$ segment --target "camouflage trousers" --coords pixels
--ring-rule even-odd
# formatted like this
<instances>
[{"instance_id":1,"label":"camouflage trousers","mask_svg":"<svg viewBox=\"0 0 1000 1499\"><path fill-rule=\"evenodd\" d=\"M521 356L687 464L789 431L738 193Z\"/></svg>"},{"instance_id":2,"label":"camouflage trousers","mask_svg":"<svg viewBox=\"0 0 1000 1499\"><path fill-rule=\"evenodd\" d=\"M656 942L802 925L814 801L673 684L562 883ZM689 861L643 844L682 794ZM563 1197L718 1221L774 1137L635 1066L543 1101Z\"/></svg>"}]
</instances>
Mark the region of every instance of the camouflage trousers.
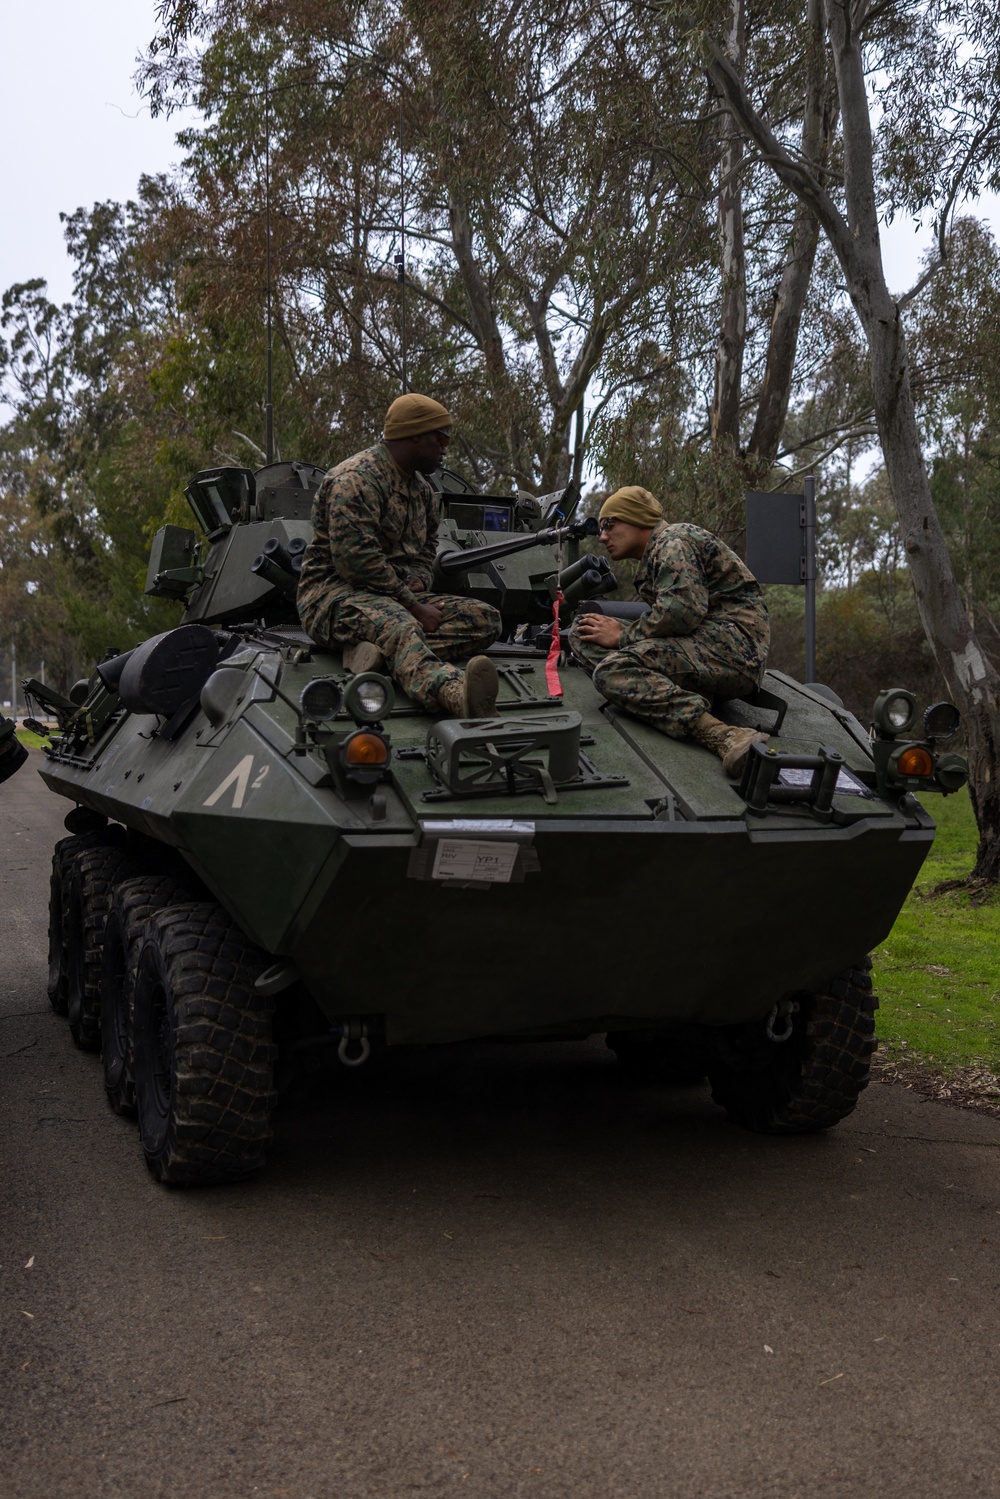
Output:
<instances>
[{"instance_id":1,"label":"camouflage trousers","mask_svg":"<svg viewBox=\"0 0 1000 1499\"><path fill-rule=\"evenodd\" d=\"M427 593L416 594L419 603L433 605L442 611L442 622L436 631L426 634L405 606L386 596L359 590L336 602L332 608L307 608L302 615L303 628L321 645L345 644L363 640L377 645L395 682L425 710L435 711L439 692L448 681L461 675L459 668L445 663L464 660L486 649L499 637L502 627L500 614L490 606L473 598Z\"/></svg>"},{"instance_id":2,"label":"camouflage trousers","mask_svg":"<svg viewBox=\"0 0 1000 1499\"><path fill-rule=\"evenodd\" d=\"M692 724L704 713L710 712L713 700L739 697L753 691L759 684L766 660L765 652L734 625L709 622L686 636L647 638L611 650L580 639L574 622L569 635L570 648L577 659L593 668L593 683L607 700L673 738L687 738Z\"/></svg>"}]
</instances>

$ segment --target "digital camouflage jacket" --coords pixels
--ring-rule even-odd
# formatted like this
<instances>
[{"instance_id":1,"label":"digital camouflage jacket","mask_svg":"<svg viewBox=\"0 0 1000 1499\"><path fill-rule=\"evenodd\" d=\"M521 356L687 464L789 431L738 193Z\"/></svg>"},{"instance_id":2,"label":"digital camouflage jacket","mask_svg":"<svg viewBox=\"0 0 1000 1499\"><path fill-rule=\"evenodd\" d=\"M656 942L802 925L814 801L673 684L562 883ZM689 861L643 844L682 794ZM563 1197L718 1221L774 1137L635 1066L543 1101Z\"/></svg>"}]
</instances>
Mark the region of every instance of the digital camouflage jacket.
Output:
<instances>
[{"instance_id":1,"label":"digital camouflage jacket","mask_svg":"<svg viewBox=\"0 0 1000 1499\"><path fill-rule=\"evenodd\" d=\"M738 555L710 532L693 524L661 522L653 529L638 568L634 585L640 598L650 605L649 612L623 626L621 646L649 638L691 635L703 625L736 625L764 657L769 643L768 615L761 587Z\"/></svg>"},{"instance_id":2,"label":"digital camouflage jacket","mask_svg":"<svg viewBox=\"0 0 1000 1499\"><path fill-rule=\"evenodd\" d=\"M298 592L299 611L306 613L321 599L327 604L348 598L356 590L389 596L408 608L415 602L415 593L407 585L406 578L412 574L420 580L420 593L431 588L441 509L441 499L418 474L408 480L397 466L383 442L338 464L325 477L313 503L312 520L315 535L304 556Z\"/></svg>"}]
</instances>

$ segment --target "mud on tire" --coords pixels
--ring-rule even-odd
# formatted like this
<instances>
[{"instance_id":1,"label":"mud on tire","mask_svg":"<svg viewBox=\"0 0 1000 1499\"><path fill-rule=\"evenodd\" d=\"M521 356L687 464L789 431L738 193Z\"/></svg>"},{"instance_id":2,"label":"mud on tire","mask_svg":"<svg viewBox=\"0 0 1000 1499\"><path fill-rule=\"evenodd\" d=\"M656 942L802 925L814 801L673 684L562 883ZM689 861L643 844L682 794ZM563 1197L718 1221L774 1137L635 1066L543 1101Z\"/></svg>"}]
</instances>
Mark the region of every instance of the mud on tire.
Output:
<instances>
[{"instance_id":1,"label":"mud on tire","mask_svg":"<svg viewBox=\"0 0 1000 1499\"><path fill-rule=\"evenodd\" d=\"M170 904L192 899L179 879L171 875L147 875L124 880L114 889L105 925L100 981L101 1047L105 1089L109 1104L116 1113L132 1117L136 1115L133 1045L135 976L146 922L151 915Z\"/></svg>"},{"instance_id":2,"label":"mud on tire","mask_svg":"<svg viewBox=\"0 0 1000 1499\"><path fill-rule=\"evenodd\" d=\"M137 961L134 1008L135 1081L141 1139L148 1167L161 1182L176 1184L211 1184L239 1179L263 1167L275 1097L273 1074L276 1049L272 1039L272 1001L255 990L254 981L271 960L253 947L221 908L208 902L170 906L149 918Z\"/></svg>"},{"instance_id":3,"label":"mud on tire","mask_svg":"<svg viewBox=\"0 0 1000 1499\"><path fill-rule=\"evenodd\" d=\"M820 992L803 992L794 996L800 1008L793 1018L792 1037L779 1045L766 1038L765 1023L724 1028L716 1032L709 1067L714 1101L724 1107L734 1121L754 1131L773 1134L811 1133L831 1127L851 1113L869 1080L871 1057L875 1049L874 1015L878 1002L872 992L869 958L840 974Z\"/></svg>"}]
</instances>

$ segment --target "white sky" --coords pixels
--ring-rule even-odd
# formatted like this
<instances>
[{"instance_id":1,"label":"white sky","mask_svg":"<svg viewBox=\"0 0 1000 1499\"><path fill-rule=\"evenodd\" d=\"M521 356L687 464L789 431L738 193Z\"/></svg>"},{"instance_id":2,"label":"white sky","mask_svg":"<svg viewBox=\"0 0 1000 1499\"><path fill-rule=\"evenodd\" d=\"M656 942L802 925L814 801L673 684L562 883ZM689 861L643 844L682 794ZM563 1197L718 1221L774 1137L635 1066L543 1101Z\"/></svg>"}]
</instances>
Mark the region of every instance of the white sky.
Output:
<instances>
[{"instance_id":1,"label":"white sky","mask_svg":"<svg viewBox=\"0 0 1000 1499\"><path fill-rule=\"evenodd\" d=\"M40 276L48 281L50 298L62 302L72 293L71 264L65 252L59 214L106 199L125 200L134 196L140 174L165 170L180 156L173 139L183 122L178 116L153 121L132 83L137 57L155 31L154 0L0 0L3 53L0 74L4 103L4 143L0 158L0 192L4 227L0 239L0 293L16 282Z\"/></svg>"},{"instance_id":2,"label":"white sky","mask_svg":"<svg viewBox=\"0 0 1000 1499\"><path fill-rule=\"evenodd\" d=\"M48 281L50 298L63 302L71 293L71 265L65 252L59 214L106 199L124 200L134 195L140 174L166 170L181 156L173 141L177 130L195 116L153 120L132 85L138 56L155 31L153 0L0 0L4 54L0 71L4 100L5 145L0 155L0 201L4 206L4 230L0 237L0 293L15 282L41 276ZM912 285L931 235L899 220L884 232L884 254L889 288L898 294ZM1000 233L1000 201L993 197L965 210L988 219Z\"/></svg>"}]
</instances>

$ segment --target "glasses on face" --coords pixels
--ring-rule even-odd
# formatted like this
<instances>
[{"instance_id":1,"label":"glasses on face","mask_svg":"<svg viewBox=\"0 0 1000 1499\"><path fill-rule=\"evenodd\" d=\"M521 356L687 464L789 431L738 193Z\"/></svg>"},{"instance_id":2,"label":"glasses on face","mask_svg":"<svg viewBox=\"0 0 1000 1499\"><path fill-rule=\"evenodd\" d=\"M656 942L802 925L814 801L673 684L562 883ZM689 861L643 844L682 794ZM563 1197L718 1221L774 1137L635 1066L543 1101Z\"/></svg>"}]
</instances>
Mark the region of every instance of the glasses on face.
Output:
<instances>
[{"instance_id":1,"label":"glasses on face","mask_svg":"<svg viewBox=\"0 0 1000 1499\"><path fill-rule=\"evenodd\" d=\"M438 439L440 446L447 447L451 439L451 433L449 429L434 429L430 434Z\"/></svg>"},{"instance_id":2,"label":"glasses on face","mask_svg":"<svg viewBox=\"0 0 1000 1499\"><path fill-rule=\"evenodd\" d=\"M598 524L598 534L610 533L616 526L617 520L601 520Z\"/></svg>"}]
</instances>

